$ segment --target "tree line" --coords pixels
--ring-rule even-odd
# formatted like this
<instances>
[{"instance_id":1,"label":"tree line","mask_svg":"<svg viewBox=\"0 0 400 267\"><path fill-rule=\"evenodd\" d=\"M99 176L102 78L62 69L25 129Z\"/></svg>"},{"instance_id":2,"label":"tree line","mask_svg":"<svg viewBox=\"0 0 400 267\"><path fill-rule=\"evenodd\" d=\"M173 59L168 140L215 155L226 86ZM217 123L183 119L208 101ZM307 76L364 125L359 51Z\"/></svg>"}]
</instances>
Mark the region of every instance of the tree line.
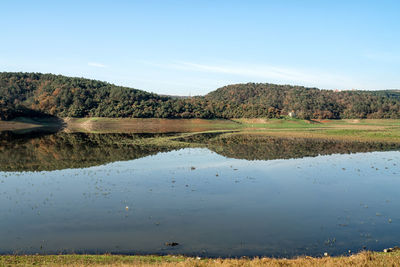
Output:
<instances>
[{"instance_id":1,"label":"tree line","mask_svg":"<svg viewBox=\"0 0 400 267\"><path fill-rule=\"evenodd\" d=\"M2 72L0 76L0 119L10 119L20 116L38 117L43 116L70 117L122 117L145 118L203 118L207 119L220 118L278 118L286 116L293 111L297 118L308 119L375 118L400 118L400 90L370 91L342 91L324 90L299 86L269 84L265 83L253 83L229 85L218 89L204 96L180 98L160 95L139 90L90 79L68 77L60 75L33 73L12 73Z\"/></svg>"}]
</instances>

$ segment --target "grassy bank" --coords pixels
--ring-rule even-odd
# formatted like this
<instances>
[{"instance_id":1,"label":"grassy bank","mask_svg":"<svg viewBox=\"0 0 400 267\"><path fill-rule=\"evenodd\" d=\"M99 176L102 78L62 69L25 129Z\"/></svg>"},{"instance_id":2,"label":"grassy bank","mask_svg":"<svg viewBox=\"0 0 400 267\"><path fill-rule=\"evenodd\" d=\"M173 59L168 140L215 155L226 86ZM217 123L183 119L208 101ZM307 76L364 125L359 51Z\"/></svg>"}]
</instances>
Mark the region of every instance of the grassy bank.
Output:
<instances>
[{"instance_id":1,"label":"grassy bank","mask_svg":"<svg viewBox=\"0 0 400 267\"><path fill-rule=\"evenodd\" d=\"M25 132L27 131L41 129L41 128L46 129L52 129L57 130L61 129L65 126L63 120L62 120L55 118L42 118L38 119L24 118L18 118L10 121L6 121L0 120L0 131L18 131Z\"/></svg>"},{"instance_id":2,"label":"grassy bank","mask_svg":"<svg viewBox=\"0 0 400 267\"><path fill-rule=\"evenodd\" d=\"M363 120L327 120L319 121L315 120L311 121L292 119L273 119L269 120L257 119L241 119L235 121L241 124L240 131L243 133L282 137L314 138L323 139L346 140L350 141L383 142L389 142L400 143L400 120L367 119Z\"/></svg>"},{"instance_id":3,"label":"grassy bank","mask_svg":"<svg viewBox=\"0 0 400 267\"><path fill-rule=\"evenodd\" d=\"M400 252L396 251L391 253L363 252L351 256L329 257L318 258L308 257L300 257L292 259L259 258L249 259L206 259L177 256L132 256L110 255L50 255L16 256L14 255L0 256L0 266L199 266L197 267L206 266L271 266L400 266Z\"/></svg>"},{"instance_id":4,"label":"grassy bank","mask_svg":"<svg viewBox=\"0 0 400 267\"><path fill-rule=\"evenodd\" d=\"M180 119L179 120L161 119L121 119L99 118L87 118L83 119L67 119L67 129L70 131L78 131L102 133L114 132L153 132L157 133L168 132L199 132L223 130L234 130L243 132L287 137L322 138L346 140L369 141L400 142L400 120L334 120L312 121L293 119L247 119L225 120Z\"/></svg>"},{"instance_id":5,"label":"grassy bank","mask_svg":"<svg viewBox=\"0 0 400 267\"><path fill-rule=\"evenodd\" d=\"M311 121L294 119L246 119L224 120L182 119L146 119L124 118L66 118L56 125L62 125L64 131L69 132L102 133L190 133L216 131L238 131L248 134L262 134L268 136L274 136L308 138L330 139L356 141L364 141L393 142L400 143L400 120L367 119L363 120L325 120L319 121L315 120ZM47 127L57 124L53 121L38 121L20 118L14 121L0 121L0 131L11 130L32 129L42 127Z\"/></svg>"},{"instance_id":6,"label":"grassy bank","mask_svg":"<svg viewBox=\"0 0 400 267\"><path fill-rule=\"evenodd\" d=\"M63 120L66 124L66 129L71 132L111 133L168 133L199 132L213 130L219 130L236 129L241 128L241 124L233 121L216 119L217 120L191 119L165 119L149 118L145 119L135 118L68 118Z\"/></svg>"}]
</instances>

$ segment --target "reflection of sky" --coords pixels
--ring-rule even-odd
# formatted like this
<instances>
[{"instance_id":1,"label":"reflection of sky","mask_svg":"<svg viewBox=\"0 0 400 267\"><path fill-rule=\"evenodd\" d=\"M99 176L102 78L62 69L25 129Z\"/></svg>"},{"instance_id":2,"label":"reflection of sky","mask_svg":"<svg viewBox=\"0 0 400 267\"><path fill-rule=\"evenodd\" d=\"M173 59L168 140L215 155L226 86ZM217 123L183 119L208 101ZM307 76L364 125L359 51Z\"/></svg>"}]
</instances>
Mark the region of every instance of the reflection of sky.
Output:
<instances>
[{"instance_id":1,"label":"reflection of sky","mask_svg":"<svg viewBox=\"0 0 400 267\"><path fill-rule=\"evenodd\" d=\"M112 163L97 167L93 167L93 169L102 168L105 166L110 167L132 167L132 164L153 169L190 168L192 163L196 164L196 169L202 169L231 166L234 163L236 167L244 166L276 168L284 167L294 167L300 164L325 164L329 163L334 165L343 164L343 166L347 166L350 160L352 165L357 164L365 164L365 159L370 157L377 158L382 157L384 158L398 155L400 152L375 152L361 153L343 154L323 155L316 157L307 157L295 159L258 160L252 161L227 158L205 148L189 148L180 150L168 152L164 152L131 161L117 162ZM177 158L180 158L184 156L184 160L178 162ZM158 160L157 164L153 164L155 160Z\"/></svg>"},{"instance_id":2,"label":"reflection of sky","mask_svg":"<svg viewBox=\"0 0 400 267\"><path fill-rule=\"evenodd\" d=\"M400 220L400 197L397 190L400 185L400 152L379 152L324 156L288 160L250 161L226 158L208 150L195 148L179 150L124 162L116 162L96 167L45 172L0 172L0 252L40 252L42 246L46 252L74 251L81 252L102 252L185 253L194 254L204 250L210 255L290 255L307 254L318 255L326 251L342 254L349 249L356 251L364 246L371 249L380 249L398 244ZM182 244L172 250L165 248L163 244L174 240Z\"/></svg>"}]
</instances>

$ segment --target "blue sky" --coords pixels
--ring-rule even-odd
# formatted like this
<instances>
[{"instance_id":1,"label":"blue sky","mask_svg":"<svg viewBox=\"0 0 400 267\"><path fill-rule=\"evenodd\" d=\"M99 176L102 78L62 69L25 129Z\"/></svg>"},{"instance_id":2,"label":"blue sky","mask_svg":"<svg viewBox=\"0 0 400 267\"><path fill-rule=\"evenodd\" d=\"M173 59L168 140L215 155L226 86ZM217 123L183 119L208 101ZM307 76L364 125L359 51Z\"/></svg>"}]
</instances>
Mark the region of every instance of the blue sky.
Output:
<instances>
[{"instance_id":1,"label":"blue sky","mask_svg":"<svg viewBox=\"0 0 400 267\"><path fill-rule=\"evenodd\" d=\"M223 85L246 82L266 82L282 84L295 84L330 89L377 89L400 88L400 1L302 0L249 1L223 0L194 0L92 1L48 1L38 0L34 1L2 0L0 4L1 11L0 71L42 72L92 78L163 94L188 95L205 94Z\"/></svg>"}]
</instances>

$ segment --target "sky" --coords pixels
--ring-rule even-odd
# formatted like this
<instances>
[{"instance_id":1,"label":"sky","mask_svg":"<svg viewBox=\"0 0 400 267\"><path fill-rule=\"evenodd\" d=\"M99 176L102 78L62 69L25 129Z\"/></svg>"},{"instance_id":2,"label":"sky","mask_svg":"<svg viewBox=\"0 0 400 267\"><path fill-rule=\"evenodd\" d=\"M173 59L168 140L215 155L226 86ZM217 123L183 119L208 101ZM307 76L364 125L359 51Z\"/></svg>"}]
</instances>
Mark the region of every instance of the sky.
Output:
<instances>
[{"instance_id":1,"label":"sky","mask_svg":"<svg viewBox=\"0 0 400 267\"><path fill-rule=\"evenodd\" d=\"M54 1L34 0L0 0L0 71L43 72L96 79L157 93L175 95L203 95L222 86L235 83L260 82L299 85L329 89L354 89L367 90L400 89L400 0L376 0L300 0L146 0L140 1L104 0L60 0Z\"/></svg>"}]
</instances>

